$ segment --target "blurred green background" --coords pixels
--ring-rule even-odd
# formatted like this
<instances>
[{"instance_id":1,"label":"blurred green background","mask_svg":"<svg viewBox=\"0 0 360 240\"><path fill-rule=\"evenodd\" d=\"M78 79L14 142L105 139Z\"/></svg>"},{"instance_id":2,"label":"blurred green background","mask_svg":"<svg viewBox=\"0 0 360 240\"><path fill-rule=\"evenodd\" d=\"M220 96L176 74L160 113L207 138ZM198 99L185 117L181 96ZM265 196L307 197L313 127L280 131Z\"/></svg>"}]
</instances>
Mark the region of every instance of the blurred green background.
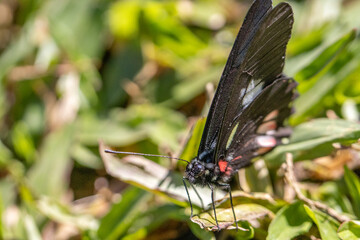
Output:
<instances>
[{"instance_id":1,"label":"blurred green background","mask_svg":"<svg viewBox=\"0 0 360 240\"><path fill-rule=\"evenodd\" d=\"M205 116L209 105L209 97L217 83L238 30L252 1L229 0L169 1L134 0L130 1L70 0L1 0L0 5L0 212L0 239L209 239L215 237L189 221L189 212L163 198L131 186L108 175L105 170L99 152L99 141L120 150L158 154L172 154L176 156L182 152L190 131L199 116ZM290 0L295 16L293 35L288 46L285 73L298 81L300 95L295 104L296 112L289 122L294 127L313 118L337 116L350 121L359 121L360 85L360 43L356 27L360 26L360 0ZM154 161L169 168L169 161L155 158ZM260 239L267 235L265 227L265 233L256 235ZM356 140L356 134L346 140ZM237 238L233 235L224 237Z\"/></svg>"}]
</instances>

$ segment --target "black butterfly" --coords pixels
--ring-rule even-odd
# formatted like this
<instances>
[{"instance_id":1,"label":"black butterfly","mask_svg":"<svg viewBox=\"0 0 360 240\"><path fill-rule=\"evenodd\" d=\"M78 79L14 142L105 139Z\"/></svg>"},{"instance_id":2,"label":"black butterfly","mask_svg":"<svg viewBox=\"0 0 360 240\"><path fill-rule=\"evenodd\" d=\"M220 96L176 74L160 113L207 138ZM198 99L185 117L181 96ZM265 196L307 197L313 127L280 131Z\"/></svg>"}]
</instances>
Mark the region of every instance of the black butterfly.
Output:
<instances>
[{"instance_id":1,"label":"black butterfly","mask_svg":"<svg viewBox=\"0 0 360 240\"><path fill-rule=\"evenodd\" d=\"M290 38L293 21L293 13L289 4L281 3L272 9L272 0L256 0L252 5L237 36L221 78L209 111L197 156L187 165L184 178L191 183L209 187L212 191L212 202L217 228L219 229L214 203L213 188L218 186L229 190L231 205L232 201L229 182L231 178L238 170L251 164L251 159L261 154L260 150L264 147L276 147L277 139L273 131L264 132L264 130L273 130L280 126L284 120L291 112L290 104L296 96L294 89L297 83L292 79L287 77L282 74L285 56L286 46ZM232 205L233 214L236 222L235 212Z\"/></svg>"},{"instance_id":2,"label":"black butterfly","mask_svg":"<svg viewBox=\"0 0 360 240\"><path fill-rule=\"evenodd\" d=\"M193 210L185 179L192 184L210 187L211 191L212 205L217 228L220 229L216 214L214 199L214 187L224 188L229 191L231 205L236 226L238 228L235 212L233 206L229 181L238 170L251 164L251 159L271 149L277 145L279 137L275 131L292 112L291 103L296 96L295 90L296 82L282 74L285 56L286 46L290 38L293 21L293 13L289 4L281 3L272 9L272 0L255 0L248 12L231 51L210 108L197 155L187 166L183 180L191 209L191 218L193 214ZM128 153L137 155L158 156L150 154ZM127 153L109 150L104 151L112 153Z\"/></svg>"}]
</instances>

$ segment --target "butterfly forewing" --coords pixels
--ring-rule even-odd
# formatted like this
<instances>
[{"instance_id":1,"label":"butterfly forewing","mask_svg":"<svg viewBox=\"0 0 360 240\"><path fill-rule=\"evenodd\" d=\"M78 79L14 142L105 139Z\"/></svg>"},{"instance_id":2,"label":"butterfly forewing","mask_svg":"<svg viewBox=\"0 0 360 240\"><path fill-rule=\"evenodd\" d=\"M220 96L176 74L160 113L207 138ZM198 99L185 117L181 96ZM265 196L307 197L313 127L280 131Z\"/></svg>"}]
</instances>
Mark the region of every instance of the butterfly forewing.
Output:
<instances>
[{"instance_id":1,"label":"butterfly forewing","mask_svg":"<svg viewBox=\"0 0 360 240\"><path fill-rule=\"evenodd\" d=\"M246 16L242 26L236 38L235 42L231 51L222 75L217 89L208 114L204 133L203 133L199 148L198 155L205 151L215 150L218 135L219 135L223 117L224 116L226 107L230 99L230 93L231 89L230 87L237 79L239 66L246 54L249 46L253 39L264 18L272 8L272 4L270 0L258 0L253 3ZM246 83L243 84L242 88L246 88Z\"/></svg>"},{"instance_id":2,"label":"butterfly forewing","mask_svg":"<svg viewBox=\"0 0 360 240\"><path fill-rule=\"evenodd\" d=\"M245 71L252 75L256 79L260 79L264 82L274 81L282 72L284 64L286 46L290 38L293 21L293 13L291 7L286 3L280 3L273 9L269 13L265 18L257 32L250 46L246 56L241 67L240 65L241 71Z\"/></svg>"}]
</instances>

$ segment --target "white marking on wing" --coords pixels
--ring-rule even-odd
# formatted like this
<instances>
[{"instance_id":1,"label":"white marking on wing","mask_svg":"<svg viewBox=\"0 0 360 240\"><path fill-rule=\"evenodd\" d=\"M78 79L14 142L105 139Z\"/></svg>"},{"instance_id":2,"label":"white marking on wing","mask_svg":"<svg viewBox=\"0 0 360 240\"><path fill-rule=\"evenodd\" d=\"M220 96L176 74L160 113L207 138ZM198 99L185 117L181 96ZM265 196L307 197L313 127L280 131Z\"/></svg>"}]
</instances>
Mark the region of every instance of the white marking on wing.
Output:
<instances>
[{"instance_id":1,"label":"white marking on wing","mask_svg":"<svg viewBox=\"0 0 360 240\"><path fill-rule=\"evenodd\" d=\"M264 83L260 81L262 80L261 79L255 80L251 79L251 81L248 86L247 91L243 99L242 103L244 107L246 107L252 102L255 97L259 95L263 88Z\"/></svg>"}]
</instances>

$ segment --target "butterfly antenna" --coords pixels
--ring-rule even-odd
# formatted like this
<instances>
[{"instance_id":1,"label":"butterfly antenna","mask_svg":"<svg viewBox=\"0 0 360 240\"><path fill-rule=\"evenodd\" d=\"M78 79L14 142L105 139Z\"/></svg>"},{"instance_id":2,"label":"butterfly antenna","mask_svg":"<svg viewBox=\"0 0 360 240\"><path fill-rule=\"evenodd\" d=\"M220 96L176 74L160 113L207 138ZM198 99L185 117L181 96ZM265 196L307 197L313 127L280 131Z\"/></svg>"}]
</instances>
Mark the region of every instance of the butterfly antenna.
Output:
<instances>
[{"instance_id":1,"label":"butterfly antenna","mask_svg":"<svg viewBox=\"0 0 360 240\"><path fill-rule=\"evenodd\" d=\"M148 154L132 152L115 151L107 149L105 149L106 154L107 153L120 154L135 155L142 156L161 157L164 158L175 159L181 161L185 161L183 162L189 163L189 161L179 158L173 157L162 155Z\"/></svg>"}]
</instances>

